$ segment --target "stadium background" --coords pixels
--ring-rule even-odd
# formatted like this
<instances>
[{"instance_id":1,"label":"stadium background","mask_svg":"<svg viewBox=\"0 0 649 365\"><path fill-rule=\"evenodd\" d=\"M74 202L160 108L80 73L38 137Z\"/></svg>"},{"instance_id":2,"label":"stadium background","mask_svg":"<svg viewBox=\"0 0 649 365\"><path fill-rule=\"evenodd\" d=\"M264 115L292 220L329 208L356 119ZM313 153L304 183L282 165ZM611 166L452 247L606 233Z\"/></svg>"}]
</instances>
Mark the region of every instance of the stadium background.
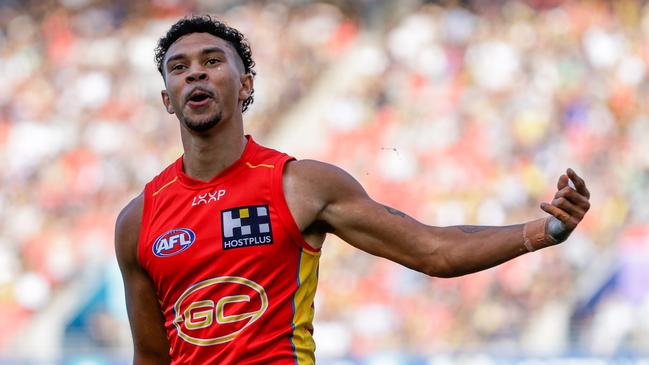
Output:
<instances>
[{"instance_id":1,"label":"stadium background","mask_svg":"<svg viewBox=\"0 0 649 365\"><path fill-rule=\"evenodd\" d=\"M517 223L544 215L537 203L549 200L559 176L569 165L585 177L592 193L592 211L566 244L521 258L486 272L455 279L432 279L355 250L331 237L324 247L316 305L317 354L320 364L647 364L649 344L649 82L649 6L637 1L492 1L442 2L361 0L355 1L153 1L99 0L1 1L0 9L0 311L0 364L128 364L131 348L121 283L113 252L113 227L117 212L153 176L181 153L177 120L164 112L158 92L164 86L152 60L155 42L176 19L190 12L217 14L248 35L257 65L254 103L245 116L246 129L261 142L303 158L316 158L342 166L360 180L373 197L433 225Z\"/></svg>"}]
</instances>

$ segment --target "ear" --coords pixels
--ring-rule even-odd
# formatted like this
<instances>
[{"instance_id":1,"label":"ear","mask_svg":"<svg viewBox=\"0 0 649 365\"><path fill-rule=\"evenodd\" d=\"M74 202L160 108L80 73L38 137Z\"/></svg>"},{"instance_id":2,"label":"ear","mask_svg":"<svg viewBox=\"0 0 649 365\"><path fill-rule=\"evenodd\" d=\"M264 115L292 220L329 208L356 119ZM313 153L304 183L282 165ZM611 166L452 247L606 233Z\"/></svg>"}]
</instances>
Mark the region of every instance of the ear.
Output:
<instances>
[{"instance_id":1,"label":"ear","mask_svg":"<svg viewBox=\"0 0 649 365\"><path fill-rule=\"evenodd\" d=\"M242 102L252 95L254 86L253 83L253 78L252 74L248 73L245 73L240 76L241 87L239 91L239 101Z\"/></svg>"},{"instance_id":2,"label":"ear","mask_svg":"<svg viewBox=\"0 0 649 365\"><path fill-rule=\"evenodd\" d=\"M175 112L169 96L167 91L166 90L162 90L161 93L162 100L164 105L166 109L169 114L174 114Z\"/></svg>"}]
</instances>

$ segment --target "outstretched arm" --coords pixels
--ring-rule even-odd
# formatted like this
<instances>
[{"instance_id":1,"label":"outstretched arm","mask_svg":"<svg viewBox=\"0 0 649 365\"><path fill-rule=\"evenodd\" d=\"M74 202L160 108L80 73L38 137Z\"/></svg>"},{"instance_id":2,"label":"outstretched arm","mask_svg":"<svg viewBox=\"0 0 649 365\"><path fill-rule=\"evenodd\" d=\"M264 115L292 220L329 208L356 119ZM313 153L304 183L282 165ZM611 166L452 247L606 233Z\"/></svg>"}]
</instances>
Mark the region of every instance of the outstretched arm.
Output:
<instances>
[{"instance_id":1,"label":"outstretched arm","mask_svg":"<svg viewBox=\"0 0 649 365\"><path fill-rule=\"evenodd\" d=\"M545 203L540 207L553 216L521 224L501 227L469 226L436 227L423 224L396 209L382 205L371 199L358 182L345 172L333 166L313 161L300 161L291 164L287 184L291 191L298 191L303 197L313 197L302 203L317 211L315 221L324 223L328 230L358 248L375 255L384 257L408 267L432 276L453 277L471 273L492 267L525 253L559 243L566 239L582 219L589 208L589 194L582 179L571 170L559 178L557 195L550 204ZM569 178L573 181L575 188L568 186Z\"/></svg>"},{"instance_id":2,"label":"outstretched arm","mask_svg":"<svg viewBox=\"0 0 649 365\"><path fill-rule=\"evenodd\" d=\"M120 214L117 220L115 234L115 245L117 258L125 286L127 310L133 338L134 348L133 364L141 365L170 364L168 340L164 328L164 320L155 290L151 280L139 263L137 257L137 250L142 212L143 196L139 195Z\"/></svg>"}]
</instances>

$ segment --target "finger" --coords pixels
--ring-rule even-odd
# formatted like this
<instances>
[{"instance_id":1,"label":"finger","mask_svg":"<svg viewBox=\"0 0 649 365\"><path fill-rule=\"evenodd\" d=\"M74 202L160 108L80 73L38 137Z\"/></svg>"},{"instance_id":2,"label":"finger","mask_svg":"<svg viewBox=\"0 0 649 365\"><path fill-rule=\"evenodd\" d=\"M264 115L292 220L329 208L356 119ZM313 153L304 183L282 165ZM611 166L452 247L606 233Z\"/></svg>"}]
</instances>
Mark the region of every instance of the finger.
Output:
<instances>
[{"instance_id":1,"label":"finger","mask_svg":"<svg viewBox=\"0 0 649 365\"><path fill-rule=\"evenodd\" d=\"M564 223L567 229L571 231L575 228L578 222L568 213L557 207L547 203L541 203L541 209L550 214Z\"/></svg>"},{"instance_id":2,"label":"finger","mask_svg":"<svg viewBox=\"0 0 649 365\"><path fill-rule=\"evenodd\" d=\"M558 180L557 185L557 190L561 190L564 188L569 186L568 184L569 179L568 176L565 175L561 175Z\"/></svg>"},{"instance_id":3,"label":"finger","mask_svg":"<svg viewBox=\"0 0 649 365\"><path fill-rule=\"evenodd\" d=\"M561 190L556 193L554 198L556 199L561 198L565 198L571 203L578 206L585 211L589 210L590 206L590 203L587 197L586 197L572 188L568 187Z\"/></svg>"},{"instance_id":4,"label":"finger","mask_svg":"<svg viewBox=\"0 0 649 365\"><path fill-rule=\"evenodd\" d=\"M581 177L577 175L575 171L568 167L567 172L568 176L573 183L577 191L588 199L590 198L590 193L586 186L585 182Z\"/></svg>"},{"instance_id":5,"label":"finger","mask_svg":"<svg viewBox=\"0 0 649 365\"><path fill-rule=\"evenodd\" d=\"M575 218L580 221L585 216L586 210L578 205L574 204L569 200L563 197L559 197L552 200L551 205L552 205L566 212L571 216Z\"/></svg>"}]
</instances>

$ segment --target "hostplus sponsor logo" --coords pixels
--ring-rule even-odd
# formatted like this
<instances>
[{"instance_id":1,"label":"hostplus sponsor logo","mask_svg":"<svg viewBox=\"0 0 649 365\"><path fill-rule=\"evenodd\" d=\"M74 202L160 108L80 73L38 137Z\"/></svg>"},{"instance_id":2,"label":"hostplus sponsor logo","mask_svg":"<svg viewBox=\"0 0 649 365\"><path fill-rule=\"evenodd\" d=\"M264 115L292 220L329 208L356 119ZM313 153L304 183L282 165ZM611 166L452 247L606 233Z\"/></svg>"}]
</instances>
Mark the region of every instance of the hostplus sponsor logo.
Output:
<instances>
[{"instance_id":1,"label":"hostplus sponsor logo","mask_svg":"<svg viewBox=\"0 0 649 365\"><path fill-rule=\"evenodd\" d=\"M268 205L240 207L221 211L222 223L223 250L244 247L272 244L272 234L271 223L268 209Z\"/></svg>"},{"instance_id":2,"label":"hostplus sponsor logo","mask_svg":"<svg viewBox=\"0 0 649 365\"><path fill-rule=\"evenodd\" d=\"M159 257L166 257L175 255L189 248L195 241L196 235L192 230L185 228L176 228L164 233L157 238L152 247L153 253Z\"/></svg>"},{"instance_id":3,"label":"hostplus sponsor logo","mask_svg":"<svg viewBox=\"0 0 649 365\"><path fill-rule=\"evenodd\" d=\"M207 204L218 201L226 194L226 190L215 190L215 191L203 193L195 196L192 202L192 206L197 206L203 204Z\"/></svg>"}]
</instances>

